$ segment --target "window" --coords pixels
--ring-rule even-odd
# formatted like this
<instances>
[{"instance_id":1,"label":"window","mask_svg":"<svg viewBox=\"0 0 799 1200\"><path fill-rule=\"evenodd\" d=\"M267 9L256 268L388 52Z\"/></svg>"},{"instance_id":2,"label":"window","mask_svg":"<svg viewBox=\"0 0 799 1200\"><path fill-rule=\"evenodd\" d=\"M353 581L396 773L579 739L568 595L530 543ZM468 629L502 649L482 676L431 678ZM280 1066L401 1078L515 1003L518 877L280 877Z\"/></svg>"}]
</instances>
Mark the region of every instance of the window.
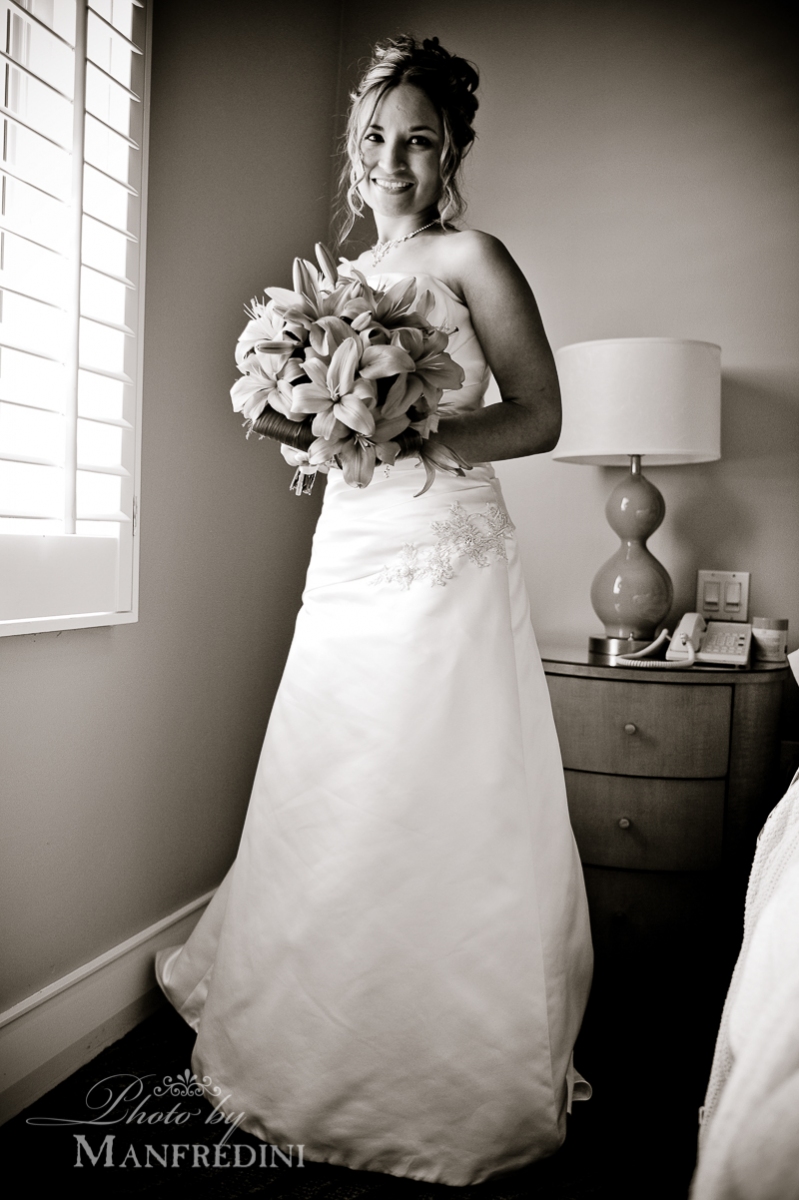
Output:
<instances>
[{"instance_id":1,"label":"window","mask_svg":"<svg viewBox=\"0 0 799 1200\"><path fill-rule=\"evenodd\" d=\"M2 634L118 623L137 620L137 515L149 37L149 8L135 0L0 0L0 81L2 156L0 167L0 630Z\"/></svg>"}]
</instances>

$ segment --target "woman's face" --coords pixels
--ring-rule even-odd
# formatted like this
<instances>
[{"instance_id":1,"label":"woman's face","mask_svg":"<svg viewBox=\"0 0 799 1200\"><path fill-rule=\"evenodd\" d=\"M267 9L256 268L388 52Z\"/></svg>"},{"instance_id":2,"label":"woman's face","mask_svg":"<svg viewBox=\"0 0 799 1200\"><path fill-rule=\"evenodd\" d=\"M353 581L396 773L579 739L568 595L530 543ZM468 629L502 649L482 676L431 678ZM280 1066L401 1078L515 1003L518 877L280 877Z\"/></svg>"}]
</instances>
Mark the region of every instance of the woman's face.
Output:
<instances>
[{"instance_id":1,"label":"woman's face","mask_svg":"<svg viewBox=\"0 0 799 1200\"><path fill-rule=\"evenodd\" d=\"M384 96L361 135L360 150L365 176L359 187L360 195L375 213L390 218L435 216L442 188L440 161L443 143L442 121L434 106L423 91L409 84L399 84Z\"/></svg>"}]
</instances>

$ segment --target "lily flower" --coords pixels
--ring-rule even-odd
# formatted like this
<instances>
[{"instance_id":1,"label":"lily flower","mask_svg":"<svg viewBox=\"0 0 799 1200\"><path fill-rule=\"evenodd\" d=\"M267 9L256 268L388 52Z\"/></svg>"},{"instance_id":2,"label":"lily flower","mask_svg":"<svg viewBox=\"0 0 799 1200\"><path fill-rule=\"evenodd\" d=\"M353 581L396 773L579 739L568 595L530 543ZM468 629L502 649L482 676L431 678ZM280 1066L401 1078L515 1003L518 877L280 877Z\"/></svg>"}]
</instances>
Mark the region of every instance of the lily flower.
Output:
<instances>
[{"instance_id":1,"label":"lily flower","mask_svg":"<svg viewBox=\"0 0 799 1200\"><path fill-rule=\"evenodd\" d=\"M341 465L346 483L358 487L366 487L373 477L376 461L393 464L400 449L399 445L394 439L410 425L407 416L402 415L391 420L385 420L378 416L373 434L369 437L359 434L351 434L337 447L336 456Z\"/></svg>"},{"instance_id":2,"label":"lily flower","mask_svg":"<svg viewBox=\"0 0 799 1200\"><path fill-rule=\"evenodd\" d=\"M264 371L258 362L253 362L251 370L238 379L231 389L230 394L234 411L243 413L246 419L253 421L259 417L274 396L280 406L277 410L283 412L283 404L279 392L276 378Z\"/></svg>"},{"instance_id":3,"label":"lily flower","mask_svg":"<svg viewBox=\"0 0 799 1200\"><path fill-rule=\"evenodd\" d=\"M270 371L260 356L251 355L246 364L246 372L233 386L230 393L234 411L243 413L247 420L254 421L262 414L265 408L269 406L295 422L302 419L291 412L292 394L290 380L304 374L302 366L296 359L290 359L280 371Z\"/></svg>"},{"instance_id":4,"label":"lily flower","mask_svg":"<svg viewBox=\"0 0 799 1200\"><path fill-rule=\"evenodd\" d=\"M292 276L294 291L309 298L314 297L318 298L323 289L325 280L315 266L306 260L295 258L293 263Z\"/></svg>"},{"instance_id":5,"label":"lily flower","mask_svg":"<svg viewBox=\"0 0 799 1200\"><path fill-rule=\"evenodd\" d=\"M429 315L436 301L427 288L417 293L417 283L413 277L400 279L384 291L372 287L361 272L354 268L350 268L353 277L360 286L361 297L360 302L371 315L372 321L369 333L370 340L375 341L381 333L387 342L392 332L401 327L425 329L429 327Z\"/></svg>"},{"instance_id":6,"label":"lily flower","mask_svg":"<svg viewBox=\"0 0 799 1200\"><path fill-rule=\"evenodd\" d=\"M362 351L360 371L364 378L376 380L393 376L403 372L412 371L414 367L413 359L402 347L388 345L366 346Z\"/></svg>"},{"instance_id":7,"label":"lily flower","mask_svg":"<svg viewBox=\"0 0 799 1200\"><path fill-rule=\"evenodd\" d=\"M294 277L295 291L282 288L267 288L266 293L270 298L276 314L288 323L296 323L308 330L315 321L327 316L353 317L366 310L367 306L359 282L351 279L342 280L329 292L323 285L323 279L312 265L302 260L295 260Z\"/></svg>"},{"instance_id":8,"label":"lily flower","mask_svg":"<svg viewBox=\"0 0 799 1200\"><path fill-rule=\"evenodd\" d=\"M423 382L415 373L404 371L399 373L389 389L380 411L382 416L387 420L408 412L423 396Z\"/></svg>"},{"instance_id":9,"label":"lily flower","mask_svg":"<svg viewBox=\"0 0 799 1200\"><path fill-rule=\"evenodd\" d=\"M282 360L276 365L277 370L299 348L302 328L285 322L275 314L272 305L263 305L253 299L249 312L251 317L237 342L235 354L237 365L244 371L244 361L256 350L274 355Z\"/></svg>"},{"instance_id":10,"label":"lily flower","mask_svg":"<svg viewBox=\"0 0 799 1200\"><path fill-rule=\"evenodd\" d=\"M448 340L448 335L442 331L430 329L426 331L404 327L392 334L392 343L402 348L414 361L414 377L421 383L422 393L431 408L435 408L445 390L457 390L462 387L465 376L463 369L444 349Z\"/></svg>"},{"instance_id":11,"label":"lily flower","mask_svg":"<svg viewBox=\"0 0 799 1200\"><path fill-rule=\"evenodd\" d=\"M309 331L309 340L314 356L330 360L334 352L346 338L358 338L358 331L354 329L354 325L349 324L338 316L324 316L312 324Z\"/></svg>"},{"instance_id":12,"label":"lily flower","mask_svg":"<svg viewBox=\"0 0 799 1200\"><path fill-rule=\"evenodd\" d=\"M345 481L348 485L359 488L365 487L371 482L374 472L376 460L376 447L370 439L356 435L345 443L339 451L337 457L342 469Z\"/></svg>"},{"instance_id":13,"label":"lily flower","mask_svg":"<svg viewBox=\"0 0 799 1200\"><path fill-rule=\"evenodd\" d=\"M315 413L312 429L317 436L329 438L337 421L354 431L368 435L374 431L375 421L372 411L377 405L377 386L365 376L361 368L361 378L355 378L362 358L360 341L347 337L335 350L328 366L320 359L310 357L305 360L304 370L311 382L295 384L292 390L293 394L292 411L298 414Z\"/></svg>"},{"instance_id":14,"label":"lily flower","mask_svg":"<svg viewBox=\"0 0 799 1200\"><path fill-rule=\"evenodd\" d=\"M390 420L384 418L382 414L378 416L372 438L378 448L382 445L390 442L409 427L411 423L406 415L400 415Z\"/></svg>"}]
</instances>

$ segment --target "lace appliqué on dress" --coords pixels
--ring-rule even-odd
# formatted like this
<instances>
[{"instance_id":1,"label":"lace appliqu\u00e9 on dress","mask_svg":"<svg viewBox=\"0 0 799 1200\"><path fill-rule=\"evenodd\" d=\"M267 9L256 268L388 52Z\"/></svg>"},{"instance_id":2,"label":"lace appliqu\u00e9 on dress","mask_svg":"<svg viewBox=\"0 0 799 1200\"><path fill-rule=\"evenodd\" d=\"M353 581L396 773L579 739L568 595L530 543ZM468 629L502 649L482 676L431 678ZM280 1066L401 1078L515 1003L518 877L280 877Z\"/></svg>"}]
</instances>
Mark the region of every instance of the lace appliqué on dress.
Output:
<instances>
[{"instance_id":1,"label":"lace appliqu\u00e9 on dress","mask_svg":"<svg viewBox=\"0 0 799 1200\"><path fill-rule=\"evenodd\" d=\"M476 566L485 567L498 560L507 561L506 540L513 536L514 527L507 513L496 503L488 503L483 512L468 513L457 501L449 507L450 519L432 522L432 528L437 536L436 546L426 550L413 543L404 544L393 565L386 565L376 577L374 583L397 583L407 591L415 581L426 579L434 586L444 586L456 575L456 560L463 557Z\"/></svg>"}]
</instances>

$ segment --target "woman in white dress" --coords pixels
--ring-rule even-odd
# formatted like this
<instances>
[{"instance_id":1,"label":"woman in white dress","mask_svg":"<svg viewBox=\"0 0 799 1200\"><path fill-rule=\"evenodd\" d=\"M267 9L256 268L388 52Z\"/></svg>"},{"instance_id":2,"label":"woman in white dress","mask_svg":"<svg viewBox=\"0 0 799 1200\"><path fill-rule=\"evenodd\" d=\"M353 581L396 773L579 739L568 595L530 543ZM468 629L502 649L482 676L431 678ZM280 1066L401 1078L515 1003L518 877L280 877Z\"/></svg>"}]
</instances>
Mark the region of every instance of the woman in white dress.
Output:
<instances>
[{"instance_id":1,"label":"woman in white dress","mask_svg":"<svg viewBox=\"0 0 799 1200\"><path fill-rule=\"evenodd\" d=\"M354 264L376 283L411 276L436 299L430 321L453 329L448 350L466 373L463 388L445 394L437 441L473 465L461 475L440 472L426 494L416 435L404 435L404 455L361 490L348 486L339 469L330 470L295 635L268 727L237 859L187 944L158 955L158 982L197 1034L192 1069L244 1129L273 1145L303 1147L305 1158L452 1185L470 1185L553 1153L563 1141L570 1102L587 1090L571 1063L589 987L593 960L582 874L569 821L559 750L513 531L490 461L552 450L559 434L559 394L553 360L531 291L509 253L495 237L451 225L461 205L455 175L473 136L477 72L437 44L403 37L379 47L354 99L349 124L350 203L372 208L380 241ZM490 372L495 376L504 403L482 407Z\"/></svg>"}]
</instances>

